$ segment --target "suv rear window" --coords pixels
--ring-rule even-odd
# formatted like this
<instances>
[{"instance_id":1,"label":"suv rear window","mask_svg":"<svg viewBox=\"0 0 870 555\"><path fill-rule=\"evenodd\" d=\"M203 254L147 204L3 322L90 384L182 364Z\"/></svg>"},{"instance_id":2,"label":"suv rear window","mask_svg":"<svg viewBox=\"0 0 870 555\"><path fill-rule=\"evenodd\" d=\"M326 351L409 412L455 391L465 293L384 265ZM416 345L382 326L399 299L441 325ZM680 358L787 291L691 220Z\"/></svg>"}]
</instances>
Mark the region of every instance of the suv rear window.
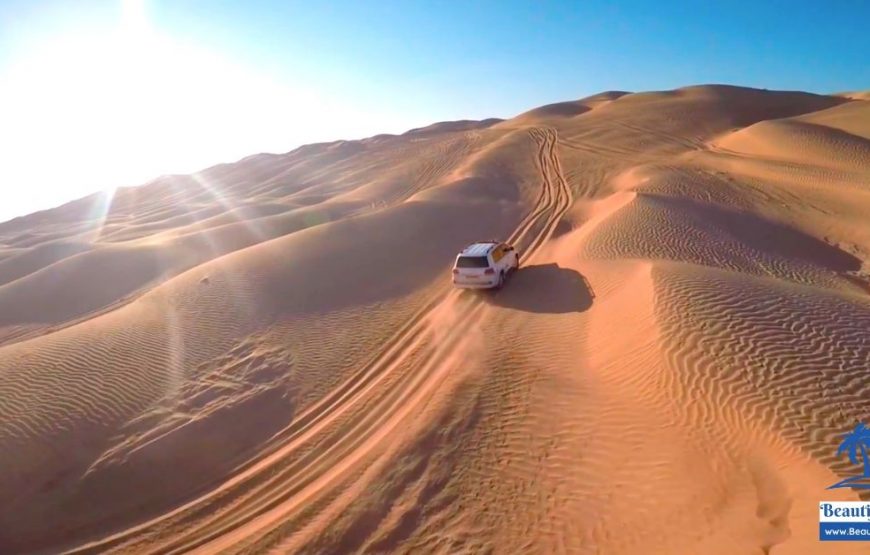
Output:
<instances>
[{"instance_id":1,"label":"suv rear window","mask_svg":"<svg viewBox=\"0 0 870 555\"><path fill-rule=\"evenodd\" d=\"M456 266L458 268L485 268L489 267L489 265L487 257L462 256L457 259Z\"/></svg>"}]
</instances>

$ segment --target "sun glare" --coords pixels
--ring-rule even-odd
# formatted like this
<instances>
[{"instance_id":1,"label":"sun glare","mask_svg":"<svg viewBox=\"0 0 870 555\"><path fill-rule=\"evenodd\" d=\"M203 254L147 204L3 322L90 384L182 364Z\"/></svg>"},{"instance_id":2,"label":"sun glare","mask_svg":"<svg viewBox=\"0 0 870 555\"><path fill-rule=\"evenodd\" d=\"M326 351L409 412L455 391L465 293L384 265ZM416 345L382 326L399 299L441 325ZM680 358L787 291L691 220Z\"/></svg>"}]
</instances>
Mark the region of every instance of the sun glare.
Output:
<instances>
[{"instance_id":1,"label":"sun glare","mask_svg":"<svg viewBox=\"0 0 870 555\"><path fill-rule=\"evenodd\" d=\"M273 73L253 60L232 58L232 53L212 50L183 36L172 35L155 25L146 0L122 0L120 14L110 26L86 28L80 25L41 38L22 51L0 72L0 146L5 162L0 167L0 182L11 191L0 210L0 220L78 198L102 189L141 184L162 174L192 173L216 163L233 161L257 152L284 152L305 142L361 137L363 129L392 129L396 116L358 107L351 97L338 102L304 77L295 81L293 72Z\"/></svg>"},{"instance_id":2,"label":"sun glare","mask_svg":"<svg viewBox=\"0 0 870 555\"><path fill-rule=\"evenodd\" d=\"M143 0L123 0L121 16L114 28L91 32L78 31L45 41L0 76L0 149L9 156L0 170L0 182L21 186L21 201L34 204L26 209L43 208L103 189L138 184L164 173L190 173L215 163L234 160L254 152L272 150L289 143L299 128L316 128L317 97L309 92L277 83L216 53L156 31L149 22L147 6Z\"/></svg>"}]
</instances>

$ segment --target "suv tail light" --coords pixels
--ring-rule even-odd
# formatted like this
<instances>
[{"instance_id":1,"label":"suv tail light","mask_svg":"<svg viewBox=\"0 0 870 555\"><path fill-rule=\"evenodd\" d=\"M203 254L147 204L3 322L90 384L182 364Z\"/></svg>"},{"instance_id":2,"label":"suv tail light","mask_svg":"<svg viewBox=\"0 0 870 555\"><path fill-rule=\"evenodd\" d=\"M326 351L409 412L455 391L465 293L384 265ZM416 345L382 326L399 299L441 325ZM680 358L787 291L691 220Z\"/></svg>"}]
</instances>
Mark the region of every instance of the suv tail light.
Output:
<instances>
[{"instance_id":1,"label":"suv tail light","mask_svg":"<svg viewBox=\"0 0 870 555\"><path fill-rule=\"evenodd\" d=\"M452 271L453 274L457 274L459 273L459 269L458 268L454 268Z\"/></svg>"},{"instance_id":2,"label":"suv tail light","mask_svg":"<svg viewBox=\"0 0 870 555\"><path fill-rule=\"evenodd\" d=\"M487 268L484 272L484 274L489 275L495 274L494 273L494 269L492 268Z\"/></svg>"}]
</instances>

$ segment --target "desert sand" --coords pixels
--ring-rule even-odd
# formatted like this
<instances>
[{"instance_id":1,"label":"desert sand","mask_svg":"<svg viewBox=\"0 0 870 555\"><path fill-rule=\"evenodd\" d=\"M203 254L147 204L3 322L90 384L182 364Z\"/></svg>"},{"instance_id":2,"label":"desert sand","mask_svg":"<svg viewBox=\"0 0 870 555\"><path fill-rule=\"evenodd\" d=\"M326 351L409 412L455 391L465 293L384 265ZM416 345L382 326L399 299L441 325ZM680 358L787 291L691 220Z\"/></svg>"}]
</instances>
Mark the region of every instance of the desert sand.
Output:
<instances>
[{"instance_id":1,"label":"desert sand","mask_svg":"<svg viewBox=\"0 0 870 555\"><path fill-rule=\"evenodd\" d=\"M402 134L305 146L286 154L268 154L93 196L0 224L0 553L340 553L344 552L465 553L739 554L866 553L864 542L818 542L818 501L861 499L855 490L825 488L862 468L835 454L841 436L870 413L870 95L858 92L824 95L712 85L643 93L612 92L534 109L511 119L441 123ZM497 293L455 292L449 280L453 257L466 243L491 237L517 243L524 267Z\"/></svg>"}]
</instances>

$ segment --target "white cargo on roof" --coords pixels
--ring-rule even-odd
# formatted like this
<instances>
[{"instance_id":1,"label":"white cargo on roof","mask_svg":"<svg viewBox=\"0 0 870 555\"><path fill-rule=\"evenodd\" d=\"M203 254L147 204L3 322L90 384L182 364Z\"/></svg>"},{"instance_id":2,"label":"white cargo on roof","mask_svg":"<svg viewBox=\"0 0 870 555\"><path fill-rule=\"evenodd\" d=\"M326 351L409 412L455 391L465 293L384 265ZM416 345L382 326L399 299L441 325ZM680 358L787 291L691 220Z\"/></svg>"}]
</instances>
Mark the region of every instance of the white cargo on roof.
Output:
<instances>
[{"instance_id":1,"label":"white cargo on roof","mask_svg":"<svg viewBox=\"0 0 870 555\"><path fill-rule=\"evenodd\" d=\"M519 254L513 246L499 241L480 241L467 246L457 255L452 273L454 286L458 288L472 288L477 289L500 288L504 283L508 275L517 269L519 265Z\"/></svg>"},{"instance_id":2,"label":"white cargo on roof","mask_svg":"<svg viewBox=\"0 0 870 555\"><path fill-rule=\"evenodd\" d=\"M468 245L460 254L466 256L485 256L498 245L498 242L494 241L490 242L479 242Z\"/></svg>"}]
</instances>

